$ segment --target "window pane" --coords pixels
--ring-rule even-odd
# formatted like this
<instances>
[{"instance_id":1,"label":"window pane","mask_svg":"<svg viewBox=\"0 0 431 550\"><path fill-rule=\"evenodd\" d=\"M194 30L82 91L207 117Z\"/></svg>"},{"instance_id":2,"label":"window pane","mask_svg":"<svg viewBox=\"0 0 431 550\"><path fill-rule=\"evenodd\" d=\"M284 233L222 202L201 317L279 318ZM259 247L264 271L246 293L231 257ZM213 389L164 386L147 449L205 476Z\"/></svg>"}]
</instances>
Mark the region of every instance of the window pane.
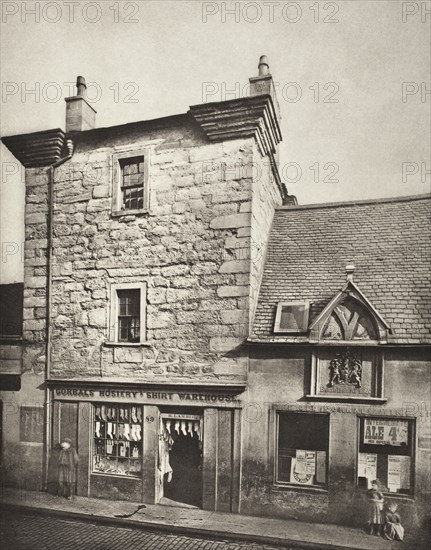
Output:
<instances>
[{"instance_id":1,"label":"window pane","mask_svg":"<svg viewBox=\"0 0 431 550\"><path fill-rule=\"evenodd\" d=\"M142 209L144 206L144 195L145 173L145 167L144 158L143 156L120 160L121 174L122 209Z\"/></svg>"},{"instance_id":2,"label":"window pane","mask_svg":"<svg viewBox=\"0 0 431 550\"><path fill-rule=\"evenodd\" d=\"M144 191L143 187L134 187L130 188L123 188L123 208L128 209L136 209L143 208L143 203Z\"/></svg>"},{"instance_id":3,"label":"window pane","mask_svg":"<svg viewBox=\"0 0 431 550\"><path fill-rule=\"evenodd\" d=\"M377 480L382 491L392 493L412 494L412 473L413 429L411 421L398 419L372 417L360 419L360 439L358 459L358 473L357 482L358 486L369 489L372 481Z\"/></svg>"},{"instance_id":4,"label":"window pane","mask_svg":"<svg viewBox=\"0 0 431 550\"><path fill-rule=\"evenodd\" d=\"M328 449L329 427L329 416L321 414L314 414L289 412L279 414L278 468L278 481L287 482L303 485L326 485L326 476Z\"/></svg>"},{"instance_id":5,"label":"window pane","mask_svg":"<svg viewBox=\"0 0 431 550\"><path fill-rule=\"evenodd\" d=\"M140 289L124 290L117 290L118 302L118 341L136 342L140 341Z\"/></svg>"},{"instance_id":6,"label":"window pane","mask_svg":"<svg viewBox=\"0 0 431 550\"><path fill-rule=\"evenodd\" d=\"M138 475L142 470L142 408L139 406L104 404L95 405L94 421L93 472L99 473L134 476Z\"/></svg>"}]
</instances>

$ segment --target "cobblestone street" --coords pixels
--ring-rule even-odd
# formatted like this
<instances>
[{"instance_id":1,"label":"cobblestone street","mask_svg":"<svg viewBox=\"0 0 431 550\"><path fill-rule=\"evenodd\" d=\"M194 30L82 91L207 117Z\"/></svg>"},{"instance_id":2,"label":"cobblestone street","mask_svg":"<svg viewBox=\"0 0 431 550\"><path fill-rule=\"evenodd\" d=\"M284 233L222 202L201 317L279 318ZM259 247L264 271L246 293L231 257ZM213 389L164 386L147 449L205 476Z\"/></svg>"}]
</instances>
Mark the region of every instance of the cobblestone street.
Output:
<instances>
[{"instance_id":1,"label":"cobblestone street","mask_svg":"<svg viewBox=\"0 0 431 550\"><path fill-rule=\"evenodd\" d=\"M5 513L2 517L0 547L4 550L72 550L90 549L95 550L261 550L296 550L291 547L275 547L244 542L216 541L205 539L159 533L136 529L120 527L99 525L38 515Z\"/></svg>"}]
</instances>

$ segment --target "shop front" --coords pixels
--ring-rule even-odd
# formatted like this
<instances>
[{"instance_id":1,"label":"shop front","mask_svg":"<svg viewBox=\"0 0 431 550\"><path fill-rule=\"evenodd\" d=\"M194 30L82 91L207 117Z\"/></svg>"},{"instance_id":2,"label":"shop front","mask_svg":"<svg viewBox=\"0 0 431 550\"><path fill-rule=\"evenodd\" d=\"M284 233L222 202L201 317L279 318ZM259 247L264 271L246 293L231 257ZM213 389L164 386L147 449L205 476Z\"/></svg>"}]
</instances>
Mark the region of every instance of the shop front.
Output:
<instances>
[{"instance_id":1,"label":"shop front","mask_svg":"<svg viewBox=\"0 0 431 550\"><path fill-rule=\"evenodd\" d=\"M241 402L238 395L245 389L239 386L217 387L181 387L175 386L151 388L142 385L55 381L50 384L52 400L51 446L48 473L48 482L55 486L55 455L59 442L65 438L71 438L80 458L77 475L77 494L82 496L150 503L175 504L231 512L239 512L240 478Z\"/></svg>"}]
</instances>

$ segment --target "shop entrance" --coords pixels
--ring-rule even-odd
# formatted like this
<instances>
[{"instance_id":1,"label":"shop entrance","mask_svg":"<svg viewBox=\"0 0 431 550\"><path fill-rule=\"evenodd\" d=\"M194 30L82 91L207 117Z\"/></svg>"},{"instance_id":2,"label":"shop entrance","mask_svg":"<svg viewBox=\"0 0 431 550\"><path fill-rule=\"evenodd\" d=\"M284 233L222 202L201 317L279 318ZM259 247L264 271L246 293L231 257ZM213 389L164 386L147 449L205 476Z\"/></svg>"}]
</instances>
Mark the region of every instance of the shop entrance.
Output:
<instances>
[{"instance_id":1,"label":"shop entrance","mask_svg":"<svg viewBox=\"0 0 431 550\"><path fill-rule=\"evenodd\" d=\"M159 456L158 465L160 480L159 493L161 502L167 504L189 505L198 507L202 507L203 488L202 467L203 435L203 423L201 415L162 413L160 418L159 437Z\"/></svg>"}]
</instances>

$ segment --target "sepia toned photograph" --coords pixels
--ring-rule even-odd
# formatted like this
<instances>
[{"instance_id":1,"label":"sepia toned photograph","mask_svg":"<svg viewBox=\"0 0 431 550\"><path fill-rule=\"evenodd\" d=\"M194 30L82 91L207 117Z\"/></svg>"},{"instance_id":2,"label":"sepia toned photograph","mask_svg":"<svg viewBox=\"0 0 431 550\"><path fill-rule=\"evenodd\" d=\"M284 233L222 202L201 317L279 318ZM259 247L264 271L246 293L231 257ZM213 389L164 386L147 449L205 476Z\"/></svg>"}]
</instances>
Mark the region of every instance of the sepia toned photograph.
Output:
<instances>
[{"instance_id":1,"label":"sepia toned photograph","mask_svg":"<svg viewBox=\"0 0 431 550\"><path fill-rule=\"evenodd\" d=\"M431 0L94 0L1 0L0 5L0 249L0 548L13 550L426 550L431 543Z\"/></svg>"}]
</instances>

